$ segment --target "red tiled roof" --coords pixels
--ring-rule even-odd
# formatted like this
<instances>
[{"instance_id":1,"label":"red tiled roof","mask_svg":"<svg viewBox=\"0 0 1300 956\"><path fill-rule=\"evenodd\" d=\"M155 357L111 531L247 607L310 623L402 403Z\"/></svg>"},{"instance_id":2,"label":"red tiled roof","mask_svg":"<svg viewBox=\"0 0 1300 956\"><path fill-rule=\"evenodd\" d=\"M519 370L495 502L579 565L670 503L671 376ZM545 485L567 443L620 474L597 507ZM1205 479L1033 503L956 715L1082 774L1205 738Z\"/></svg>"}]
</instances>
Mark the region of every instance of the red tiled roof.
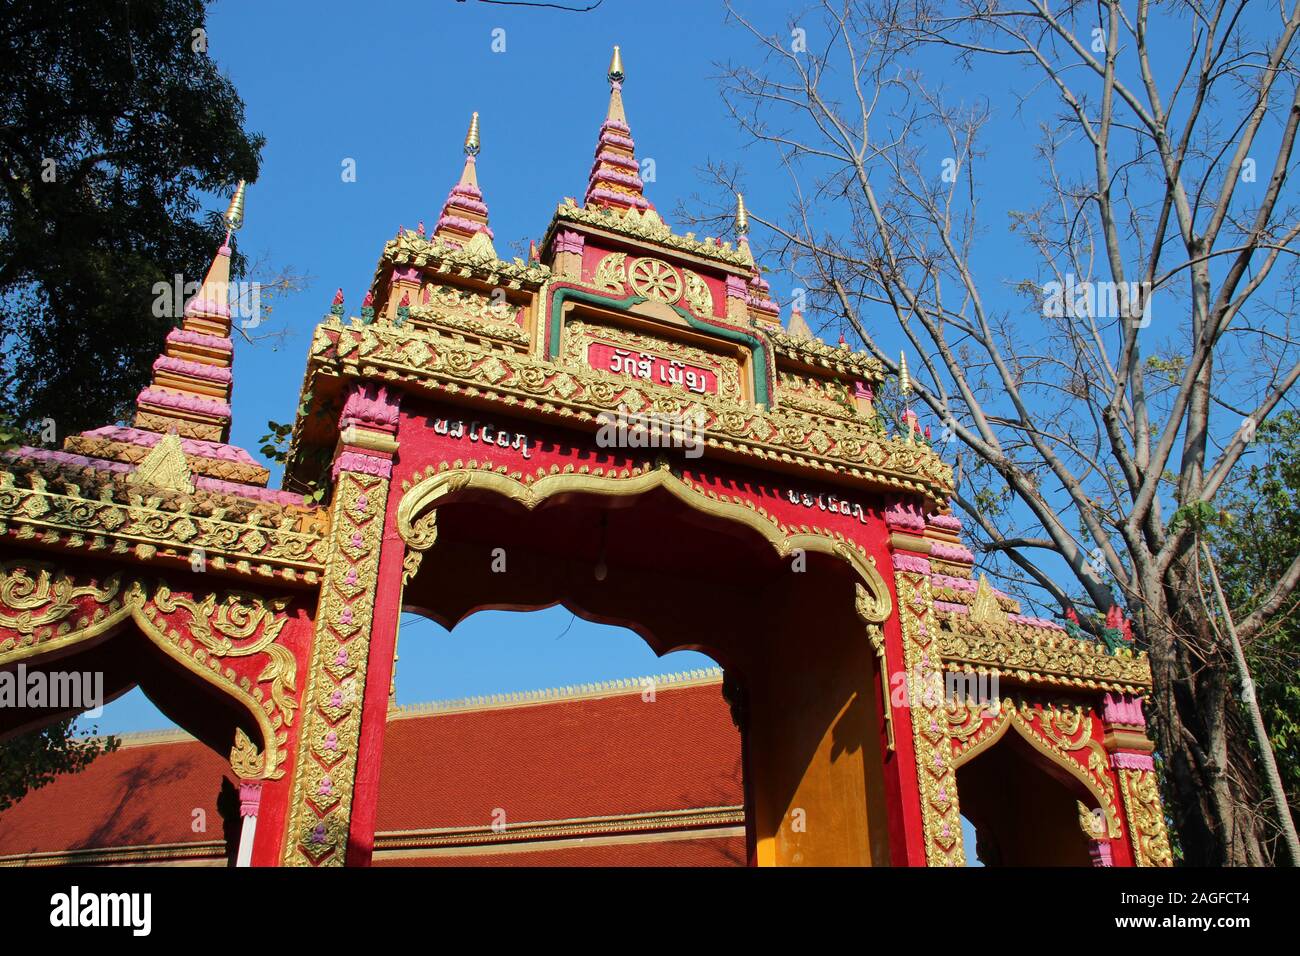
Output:
<instances>
[{"instance_id":1,"label":"red tiled roof","mask_svg":"<svg viewBox=\"0 0 1300 956\"><path fill-rule=\"evenodd\" d=\"M234 780L228 761L192 738L159 743L125 747L92 761L81 773L64 775L45 787L27 794L19 803L0 814L0 856L63 850L166 844L192 844L224 839L223 822L217 803L223 779ZM202 810L203 830L195 832L196 810ZM237 796L233 814L238 813Z\"/></svg>"},{"instance_id":2,"label":"red tiled roof","mask_svg":"<svg viewBox=\"0 0 1300 956\"><path fill-rule=\"evenodd\" d=\"M379 832L491 827L496 809L504 809L506 825L743 805L740 741L717 682L659 689L650 703L637 691L564 698L532 704L392 715L386 733L377 826ZM238 808L229 763L200 743L184 738L133 744L93 761L81 774L62 776L0 815L0 857L68 850L207 843L213 855L212 841L238 840ZM702 865L744 862L743 837L724 837L595 845L576 842L572 848L436 858L438 865L584 865L622 862L626 865ZM226 825L217 806L224 779L232 784L221 804L231 819ZM204 810L206 831L194 831L195 809ZM386 865L409 865L414 856L384 861Z\"/></svg>"},{"instance_id":3,"label":"red tiled roof","mask_svg":"<svg viewBox=\"0 0 1300 956\"><path fill-rule=\"evenodd\" d=\"M702 686L659 689L650 703L637 692L592 699L562 700L535 705L391 720L387 731L378 810L378 831L491 825L497 808L504 810L506 824L701 807L737 806L743 803L739 737L717 683Z\"/></svg>"}]
</instances>

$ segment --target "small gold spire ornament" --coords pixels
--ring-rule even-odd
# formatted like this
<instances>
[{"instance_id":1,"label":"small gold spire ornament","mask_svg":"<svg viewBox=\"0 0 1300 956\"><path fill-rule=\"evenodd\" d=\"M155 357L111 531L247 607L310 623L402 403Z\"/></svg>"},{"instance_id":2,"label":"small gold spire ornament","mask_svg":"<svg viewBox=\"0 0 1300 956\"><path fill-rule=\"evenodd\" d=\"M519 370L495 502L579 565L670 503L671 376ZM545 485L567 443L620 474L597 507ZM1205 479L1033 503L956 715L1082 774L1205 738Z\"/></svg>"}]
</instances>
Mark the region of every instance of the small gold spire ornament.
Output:
<instances>
[{"instance_id":1,"label":"small gold spire ornament","mask_svg":"<svg viewBox=\"0 0 1300 956\"><path fill-rule=\"evenodd\" d=\"M900 353L899 378L899 388L900 394L906 396L912 391L912 386L905 355L905 353Z\"/></svg>"},{"instance_id":2,"label":"small gold spire ornament","mask_svg":"<svg viewBox=\"0 0 1300 956\"><path fill-rule=\"evenodd\" d=\"M625 75L621 58L620 47L615 44L607 75L610 81L621 83L624 79Z\"/></svg>"},{"instance_id":3,"label":"small gold spire ornament","mask_svg":"<svg viewBox=\"0 0 1300 956\"><path fill-rule=\"evenodd\" d=\"M749 225L747 213L742 194L736 193L735 229L737 236L743 236L747 234L749 229Z\"/></svg>"},{"instance_id":4,"label":"small gold spire ornament","mask_svg":"<svg viewBox=\"0 0 1300 956\"><path fill-rule=\"evenodd\" d=\"M244 208L246 185L246 181L240 180L232 197L224 217L228 230L237 231L242 227L244 219Z\"/></svg>"},{"instance_id":5,"label":"small gold spire ornament","mask_svg":"<svg viewBox=\"0 0 1300 956\"><path fill-rule=\"evenodd\" d=\"M470 156L475 156L479 153L480 147L479 118L478 112L473 112L469 129L465 140L464 149L465 153Z\"/></svg>"}]
</instances>

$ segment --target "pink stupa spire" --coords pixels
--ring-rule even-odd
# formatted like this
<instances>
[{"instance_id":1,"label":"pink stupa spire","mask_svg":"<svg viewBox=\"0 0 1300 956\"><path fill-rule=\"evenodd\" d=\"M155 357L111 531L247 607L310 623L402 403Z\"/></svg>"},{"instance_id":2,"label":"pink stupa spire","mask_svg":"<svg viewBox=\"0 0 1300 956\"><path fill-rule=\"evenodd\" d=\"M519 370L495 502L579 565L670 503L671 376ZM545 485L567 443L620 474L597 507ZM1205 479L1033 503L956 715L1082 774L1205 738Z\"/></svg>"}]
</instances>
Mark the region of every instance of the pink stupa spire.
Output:
<instances>
[{"instance_id":1,"label":"pink stupa spire","mask_svg":"<svg viewBox=\"0 0 1300 956\"><path fill-rule=\"evenodd\" d=\"M478 113L474 112L464 146L466 157L464 168L460 179L450 192L433 232L433 238L458 246L463 246L477 234L484 233L490 240L494 236L488 225L488 210L478 184L476 172L476 159L480 146Z\"/></svg>"},{"instance_id":2,"label":"pink stupa spire","mask_svg":"<svg viewBox=\"0 0 1300 956\"><path fill-rule=\"evenodd\" d=\"M601 127L595 156L585 196L585 204L625 209L634 208L641 210L653 208L643 194L644 185L639 174L640 168L635 156L635 146L624 110L621 93L624 76L619 46L615 46L608 73L611 90L607 116Z\"/></svg>"}]
</instances>

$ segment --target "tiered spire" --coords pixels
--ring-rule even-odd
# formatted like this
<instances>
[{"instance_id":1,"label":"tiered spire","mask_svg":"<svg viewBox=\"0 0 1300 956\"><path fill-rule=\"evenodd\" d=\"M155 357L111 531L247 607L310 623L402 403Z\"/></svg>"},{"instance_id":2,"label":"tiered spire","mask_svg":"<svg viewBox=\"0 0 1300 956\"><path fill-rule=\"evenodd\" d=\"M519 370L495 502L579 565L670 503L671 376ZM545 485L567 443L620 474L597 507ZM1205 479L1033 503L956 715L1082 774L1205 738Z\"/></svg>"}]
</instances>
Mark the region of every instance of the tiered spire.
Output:
<instances>
[{"instance_id":1,"label":"tiered spire","mask_svg":"<svg viewBox=\"0 0 1300 956\"><path fill-rule=\"evenodd\" d=\"M472 116L464 147L466 156L465 165L459 181L450 191L433 233L433 238L458 246L464 246L476 235L482 233L490 239L494 236L488 225L488 210L477 181L475 165L480 146L479 115L476 111Z\"/></svg>"},{"instance_id":2,"label":"tiered spire","mask_svg":"<svg viewBox=\"0 0 1300 956\"><path fill-rule=\"evenodd\" d=\"M138 395L135 427L165 433L175 431L182 437L225 443L228 439L231 419L230 399L233 381L232 370L233 345L230 338L231 318L229 304L230 238L242 226L246 183L239 182L225 215L227 233L197 294L185 305L182 325L168 334L164 353L155 360L153 382Z\"/></svg>"},{"instance_id":3,"label":"tiered spire","mask_svg":"<svg viewBox=\"0 0 1300 956\"><path fill-rule=\"evenodd\" d=\"M139 393L133 427L106 426L67 438L63 451L33 450L33 455L93 468L130 473L130 481L182 491L201 489L284 503L301 503L301 495L266 489L269 472L243 449L230 444L233 344L230 335L232 317L229 302L231 236L243 223L246 183L239 182L225 215L227 232L197 293L185 304L181 326L168 332L163 353L154 361L152 383Z\"/></svg>"},{"instance_id":4,"label":"tiered spire","mask_svg":"<svg viewBox=\"0 0 1300 956\"><path fill-rule=\"evenodd\" d=\"M624 111L621 94L624 77L620 49L615 45L608 73L611 91L607 116L601 128L595 157L585 197L585 205L598 205L620 209L636 208L642 211L651 207L643 194L643 183L639 175L640 168L635 156L635 146Z\"/></svg>"}]
</instances>

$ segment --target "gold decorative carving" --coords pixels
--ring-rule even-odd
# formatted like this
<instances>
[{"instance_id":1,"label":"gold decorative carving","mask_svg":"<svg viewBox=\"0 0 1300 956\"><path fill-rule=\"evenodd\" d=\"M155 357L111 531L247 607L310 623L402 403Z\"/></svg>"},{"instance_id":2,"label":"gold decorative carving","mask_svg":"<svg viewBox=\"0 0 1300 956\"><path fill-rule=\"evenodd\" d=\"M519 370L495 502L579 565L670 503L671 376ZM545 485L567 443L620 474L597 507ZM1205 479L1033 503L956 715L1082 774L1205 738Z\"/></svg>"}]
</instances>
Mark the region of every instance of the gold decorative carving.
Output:
<instances>
[{"instance_id":1,"label":"gold decorative carving","mask_svg":"<svg viewBox=\"0 0 1300 956\"><path fill-rule=\"evenodd\" d=\"M1032 684L1053 684L1089 689L1114 690L1140 694L1149 689L1152 681L1149 660L1145 652L1126 657L1109 655L1100 643L1072 638L1061 631L1014 621L993 625L972 623L966 614L954 613L940 614L939 651L950 668L976 667Z\"/></svg>"},{"instance_id":2,"label":"gold decorative carving","mask_svg":"<svg viewBox=\"0 0 1300 956\"><path fill-rule=\"evenodd\" d=\"M637 239L648 241L660 246L704 257L733 266L748 275L753 269L753 260L741 249L734 248L731 244L696 240L691 232L682 237L674 234L653 209L642 212L634 208L621 212L605 206L580 207L571 199L566 199L557 208L556 219L592 226Z\"/></svg>"},{"instance_id":3,"label":"gold decorative carving","mask_svg":"<svg viewBox=\"0 0 1300 956\"><path fill-rule=\"evenodd\" d=\"M608 254L601 259L593 276L592 283L598 290L622 294L625 290L625 267L626 253L617 252Z\"/></svg>"},{"instance_id":4,"label":"gold decorative carving","mask_svg":"<svg viewBox=\"0 0 1300 956\"><path fill-rule=\"evenodd\" d=\"M389 483L385 478L343 470L336 481L331 509L330 550L317 613L312 655L297 762L294 770L284 864L344 866L349 830L381 544Z\"/></svg>"},{"instance_id":5,"label":"gold decorative carving","mask_svg":"<svg viewBox=\"0 0 1300 956\"><path fill-rule=\"evenodd\" d=\"M270 598L234 591L193 598L173 591L166 582L150 582L115 574L98 583L78 584L71 575L48 563L21 559L0 564L0 666L68 649L108 633L129 618L169 657L240 703L256 721L265 744L260 773L243 775L275 779L283 774L284 746L296 709L296 662L291 650L276 642L287 619L288 598ZM255 681L240 676L223 661L265 654L266 661ZM246 768L257 748L247 737L237 748Z\"/></svg>"},{"instance_id":6,"label":"gold decorative carving","mask_svg":"<svg viewBox=\"0 0 1300 956\"><path fill-rule=\"evenodd\" d=\"M852 567L870 595L870 613L888 618L892 605L887 586L872 561L859 546L836 532L805 526L793 530L739 496L729 499L676 475L666 464L607 474L597 471L557 472L522 480L495 470L485 461L483 469L444 462L410 482L403 482L404 493L396 512L397 530L404 541L413 548L429 534L421 528L421 520L446 497L468 487L495 492L531 510L555 494L581 493L614 496L634 496L661 488L695 510L750 527L767 540L781 558L797 549L820 552L842 559Z\"/></svg>"},{"instance_id":7,"label":"gold decorative carving","mask_svg":"<svg viewBox=\"0 0 1300 956\"><path fill-rule=\"evenodd\" d=\"M143 459L126 480L131 484L140 484L190 494L194 492L190 468L179 437L175 432L165 435Z\"/></svg>"},{"instance_id":8,"label":"gold decorative carving","mask_svg":"<svg viewBox=\"0 0 1300 956\"><path fill-rule=\"evenodd\" d=\"M408 307L411 321L488 337L523 346L529 344L529 336L516 319L517 307L508 302L499 302L479 292L436 283L429 283L424 286L423 294L428 294L428 301Z\"/></svg>"},{"instance_id":9,"label":"gold decorative carving","mask_svg":"<svg viewBox=\"0 0 1300 956\"><path fill-rule=\"evenodd\" d=\"M912 694L911 714L926 859L929 866L965 866L965 857L962 839L958 798L947 719L942 704L942 695ZM899 570L895 576L900 611L905 673L912 679L923 683L933 678L937 663L935 651L935 618L928 576Z\"/></svg>"},{"instance_id":10,"label":"gold decorative carving","mask_svg":"<svg viewBox=\"0 0 1300 956\"><path fill-rule=\"evenodd\" d=\"M314 583L323 564L324 544L316 514L306 509L259 503L201 491L188 495L160 492L146 495L120 477L86 474L85 479L94 484L87 492L67 474L55 472L49 479L42 471L22 461L7 463L10 470L0 471L0 530L19 540L38 538L44 544L59 544L70 549L123 555L134 552L141 560L163 552L187 561L200 552L210 568L259 577L277 575L291 581ZM26 479L27 488L17 485L18 478Z\"/></svg>"},{"instance_id":11,"label":"gold decorative carving","mask_svg":"<svg viewBox=\"0 0 1300 956\"><path fill-rule=\"evenodd\" d=\"M978 724L975 732L953 741L952 768L960 767L995 744L1012 728L1038 753L1082 783L1105 811L1108 833L1111 838L1121 838L1122 832L1114 788L1108 769L1107 755L1099 742L1093 738L1092 718L1077 704L1034 703L1006 698L1000 701L997 713ZM972 710L977 716L983 712L982 706L959 700L949 700L947 718L950 724L969 720ZM1069 754L1087 750L1087 762L1080 762Z\"/></svg>"},{"instance_id":12,"label":"gold decorative carving","mask_svg":"<svg viewBox=\"0 0 1300 956\"><path fill-rule=\"evenodd\" d=\"M944 508L952 488L952 469L927 445L882 436L868 422L836 422L785 409L771 411L720 395L693 396L685 403L679 390L638 380L612 381L608 373L578 369L528 356L488 350L473 343L439 339L415 328L376 325L362 328L330 322L318 327L312 362L325 374L364 374L373 378L471 390L482 400L518 404L596 427L600 411L701 413L706 445L737 455L841 473L884 488L920 494ZM418 343L425 352L421 361L414 361L409 348Z\"/></svg>"},{"instance_id":13,"label":"gold decorative carving","mask_svg":"<svg viewBox=\"0 0 1300 956\"><path fill-rule=\"evenodd\" d=\"M708 286L704 279L696 273L689 270L684 269L683 274L685 285L685 300L690 308L698 315L702 317L712 317L714 313L713 298Z\"/></svg>"},{"instance_id":14,"label":"gold decorative carving","mask_svg":"<svg viewBox=\"0 0 1300 956\"><path fill-rule=\"evenodd\" d=\"M968 615L970 622L977 625L983 624L1000 625L1007 623L1007 617L985 575L981 573L975 598Z\"/></svg>"},{"instance_id":15,"label":"gold decorative carving","mask_svg":"<svg viewBox=\"0 0 1300 956\"><path fill-rule=\"evenodd\" d=\"M628 282L638 294L653 300L671 304L681 297L683 289L682 280L675 269L659 259L646 257L635 260L628 269Z\"/></svg>"},{"instance_id":16,"label":"gold decorative carving","mask_svg":"<svg viewBox=\"0 0 1300 956\"><path fill-rule=\"evenodd\" d=\"M1172 857L1157 780L1153 770L1117 769L1126 809L1132 848L1137 866L1162 867L1172 866Z\"/></svg>"}]
</instances>

